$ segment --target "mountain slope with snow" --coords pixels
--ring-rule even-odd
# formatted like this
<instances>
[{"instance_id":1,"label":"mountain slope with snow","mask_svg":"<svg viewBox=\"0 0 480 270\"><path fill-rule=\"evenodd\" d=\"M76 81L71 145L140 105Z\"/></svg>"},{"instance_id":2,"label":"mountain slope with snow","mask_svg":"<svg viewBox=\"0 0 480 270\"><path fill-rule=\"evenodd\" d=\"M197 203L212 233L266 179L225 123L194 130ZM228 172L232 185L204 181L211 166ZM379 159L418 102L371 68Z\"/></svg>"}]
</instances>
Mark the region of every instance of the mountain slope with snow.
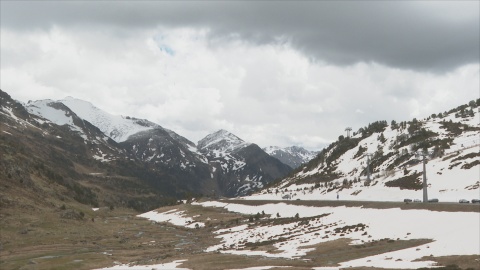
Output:
<instances>
[{"instance_id":1,"label":"mountain slope with snow","mask_svg":"<svg viewBox=\"0 0 480 270\"><path fill-rule=\"evenodd\" d=\"M100 129L109 137L118 142L122 142L128 139L128 137L138 132L159 127L160 126L149 121L126 116L113 115L98 108L89 102L78 99L67 97L67 98L57 101L64 104L68 107L81 118L88 121Z\"/></svg>"},{"instance_id":2,"label":"mountain slope with snow","mask_svg":"<svg viewBox=\"0 0 480 270\"><path fill-rule=\"evenodd\" d=\"M43 118L43 120L37 120L35 121L43 125L46 121L61 126L66 126L75 134L83 138L85 145L87 145L91 153L93 158L103 161L109 161L124 158L123 150L118 147L117 143L107 136L100 130L89 122L82 119L68 107L63 104L63 103L50 100L42 100L38 101L29 102L26 107L29 113Z\"/></svg>"},{"instance_id":3,"label":"mountain slope with snow","mask_svg":"<svg viewBox=\"0 0 480 270\"><path fill-rule=\"evenodd\" d=\"M275 179L286 176L291 169L266 154L257 146L242 140L230 132L223 130L218 131L207 136L198 143L198 147L192 142L171 130L166 129L152 122L131 117L117 116L105 112L86 101L69 97L59 101L45 100L30 102L27 106L30 113L44 118L53 123L61 126L65 125L84 139L86 144L93 144L92 149L99 145L113 145L118 153L117 157L105 149L92 150L94 159L106 162L118 159L127 159L147 165L149 170L164 173L177 181L176 185L184 189L203 194L216 194L230 197L249 194ZM85 124L96 130L97 134L91 137L91 132L84 128Z\"/></svg>"},{"instance_id":4,"label":"mountain slope with snow","mask_svg":"<svg viewBox=\"0 0 480 270\"><path fill-rule=\"evenodd\" d=\"M274 187L263 191L249 199L276 199L287 198L314 199L337 199L337 193L340 199L355 200L401 201L405 198L422 199L422 179L423 165L419 155L427 150L429 159L426 168L429 198L437 198L441 201L457 201L461 199L480 199L480 115L479 111L480 99L446 112L432 115L426 119L397 123L393 120L390 125L385 121L379 121L360 129L350 138L341 138L320 152L318 156L307 164L300 167L289 177L281 181ZM370 182L367 178L370 170Z\"/></svg>"},{"instance_id":5,"label":"mountain slope with snow","mask_svg":"<svg viewBox=\"0 0 480 270\"><path fill-rule=\"evenodd\" d=\"M208 154L213 157L222 157L227 155L241 148L248 146L250 144L244 141L235 135L227 131L222 129L206 136L198 142L198 149L203 152Z\"/></svg>"},{"instance_id":6,"label":"mountain slope with snow","mask_svg":"<svg viewBox=\"0 0 480 270\"><path fill-rule=\"evenodd\" d=\"M192 192L179 186L174 186L175 178L167 180L168 172L153 171L137 160L130 160L121 146L107 136L89 122L81 119L62 103L48 101L31 103L29 110L22 103L15 101L6 93L0 90L0 176L1 182L5 184L0 191L2 209L37 209L75 201L82 204L94 206L99 205L107 205L128 207L143 210L176 201L172 191L183 192ZM51 119L45 119L41 114Z\"/></svg>"},{"instance_id":7,"label":"mountain slope with snow","mask_svg":"<svg viewBox=\"0 0 480 270\"><path fill-rule=\"evenodd\" d=\"M266 153L256 145L244 141L235 135L225 130L220 130L207 136L198 142L198 150L206 156L212 168L212 177L218 179L219 186L222 188L227 196L238 196L248 194L255 190L262 188L267 184L278 178L286 176L292 169Z\"/></svg>"},{"instance_id":8,"label":"mountain slope with snow","mask_svg":"<svg viewBox=\"0 0 480 270\"><path fill-rule=\"evenodd\" d=\"M309 151L301 147L295 146L288 147L282 148L275 146L271 146L262 149L271 156L276 158L285 164L286 164L293 168L297 168L302 164L306 163L315 157L319 152Z\"/></svg>"}]
</instances>

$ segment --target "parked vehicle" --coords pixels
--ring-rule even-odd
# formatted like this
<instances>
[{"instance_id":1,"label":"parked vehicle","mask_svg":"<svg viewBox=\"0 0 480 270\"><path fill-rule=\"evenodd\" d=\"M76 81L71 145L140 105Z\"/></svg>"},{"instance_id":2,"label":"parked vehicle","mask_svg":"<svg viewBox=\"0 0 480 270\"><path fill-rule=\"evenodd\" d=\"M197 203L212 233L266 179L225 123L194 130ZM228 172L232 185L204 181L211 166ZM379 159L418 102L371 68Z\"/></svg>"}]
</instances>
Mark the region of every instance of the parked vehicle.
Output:
<instances>
[{"instance_id":1,"label":"parked vehicle","mask_svg":"<svg viewBox=\"0 0 480 270\"><path fill-rule=\"evenodd\" d=\"M417 203L422 202L422 200L418 199L414 199L414 202Z\"/></svg>"},{"instance_id":2,"label":"parked vehicle","mask_svg":"<svg viewBox=\"0 0 480 270\"><path fill-rule=\"evenodd\" d=\"M471 202L465 199L461 199L460 198L459 203L469 203Z\"/></svg>"},{"instance_id":3,"label":"parked vehicle","mask_svg":"<svg viewBox=\"0 0 480 270\"><path fill-rule=\"evenodd\" d=\"M428 202L433 203L437 203L440 201L436 198L432 198L434 199L429 199Z\"/></svg>"},{"instance_id":4,"label":"parked vehicle","mask_svg":"<svg viewBox=\"0 0 480 270\"><path fill-rule=\"evenodd\" d=\"M410 199L404 199L404 202L407 203L412 202L412 200Z\"/></svg>"},{"instance_id":5,"label":"parked vehicle","mask_svg":"<svg viewBox=\"0 0 480 270\"><path fill-rule=\"evenodd\" d=\"M470 202L475 203L480 203L480 199L472 199L472 201Z\"/></svg>"}]
</instances>

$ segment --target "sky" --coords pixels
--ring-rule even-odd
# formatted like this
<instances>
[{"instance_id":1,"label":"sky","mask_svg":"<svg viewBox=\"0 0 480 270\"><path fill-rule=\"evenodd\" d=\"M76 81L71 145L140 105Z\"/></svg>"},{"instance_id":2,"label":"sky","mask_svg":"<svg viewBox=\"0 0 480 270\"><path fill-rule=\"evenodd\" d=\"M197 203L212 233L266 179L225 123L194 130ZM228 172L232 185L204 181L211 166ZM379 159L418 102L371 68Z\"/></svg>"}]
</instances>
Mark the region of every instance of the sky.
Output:
<instances>
[{"instance_id":1,"label":"sky","mask_svg":"<svg viewBox=\"0 0 480 270\"><path fill-rule=\"evenodd\" d=\"M109 113L148 119L176 132L194 142L219 129L226 129L244 140L264 147L274 145L283 147L295 145L316 151L345 133L345 128L352 127L353 131L379 120L405 121L445 111L480 97L480 1L206 1L2 1L0 5L0 88L19 101L46 99L58 100L70 96L88 101Z\"/></svg>"}]
</instances>

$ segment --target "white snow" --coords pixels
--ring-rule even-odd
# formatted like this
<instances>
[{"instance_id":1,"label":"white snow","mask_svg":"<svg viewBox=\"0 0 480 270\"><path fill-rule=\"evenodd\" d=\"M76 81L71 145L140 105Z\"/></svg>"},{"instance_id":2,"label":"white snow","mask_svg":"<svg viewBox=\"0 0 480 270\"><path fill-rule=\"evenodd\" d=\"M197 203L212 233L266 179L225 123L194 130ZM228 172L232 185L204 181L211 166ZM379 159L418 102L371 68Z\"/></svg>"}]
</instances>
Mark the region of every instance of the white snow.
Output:
<instances>
[{"instance_id":1,"label":"white snow","mask_svg":"<svg viewBox=\"0 0 480 270\"><path fill-rule=\"evenodd\" d=\"M206 225L201 222L196 222L191 218L184 215L185 211L178 211L177 209L173 209L168 211L159 213L155 210L139 215L137 217L142 217L157 222L168 222L175 225L179 226L183 226L188 228L203 227Z\"/></svg>"},{"instance_id":2,"label":"white snow","mask_svg":"<svg viewBox=\"0 0 480 270\"><path fill-rule=\"evenodd\" d=\"M37 115L49 120L54 123L58 125L67 125L72 126L74 125L72 117L67 115L65 111L57 110L49 105L55 101L50 100L40 100L32 103L29 103L27 108L30 113Z\"/></svg>"},{"instance_id":3,"label":"white snow","mask_svg":"<svg viewBox=\"0 0 480 270\"><path fill-rule=\"evenodd\" d=\"M275 155L290 155L294 157L302 159L302 163L305 163L314 158L317 154L317 152L315 152L309 151L301 147L294 146L282 148L277 146L270 146L268 147L263 148L263 149L266 153L272 156Z\"/></svg>"},{"instance_id":4,"label":"white snow","mask_svg":"<svg viewBox=\"0 0 480 270\"><path fill-rule=\"evenodd\" d=\"M231 270L267 270L273 268L290 268L290 266L260 266L256 267L242 268L240 268L228 269Z\"/></svg>"},{"instance_id":5,"label":"white snow","mask_svg":"<svg viewBox=\"0 0 480 270\"><path fill-rule=\"evenodd\" d=\"M96 107L89 102L69 97L59 101L63 103L73 111L81 118L88 121L100 129L104 133L117 142L122 142L128 139L128 137L138 132L154 128L159 125L146 121L115 115L108 113ZM137 121L141 121L144 125L140 125Z\"/></svg>"},{"instance_id":6,"label":"white snow","mask_svg":"<svg viewBox=\"0 0 480 270\"><path fill-rule=\"evenodd\" d=\"M336 199L337 192L341 200L380 201L401 201L406 198L413 199L422 199L422 190L401 189L397 187L387 187L386 183L408 175L421 174L417 178L420 184L422 181L423 163L414 155L402 162L416 165L398 166L393 170L386 169L397 157L395 153L372 172L372 180L371 186L364 186L365 177L365 170L367 163L366 153L373 153L380 148L385 154L392 153L396 150L392 147L397 136L409 134L406 129L398 128L393 131L389 125L383 132L386 141L382 144L379 139L381 133L376 133L361 140L356 147L347 151L338 159L332 163L336 168L335 172L341 176L331 182L340 186L334 188L324 185L320 187L310 184L305 185L291 184L303 178L316 176L326 168L326 164L321 164L310 170L301 170L292 177L284 180L278 186L260 192L247 198L255 200L279 200L286 195L290 195L292 199L313 200L332 200ZM479 127L480 113L476 112L475 117L457 118L452 114L442 119L422 120L423 127L439 134L436 138L452 138L453 142L445 152L443 156L428 160L426 168L429 198L437 198L442 202L457 202L461 199L480 199L480 164L469 168L478 159L477 155L480 151L480 134L477 130L463 132L459 136L454 136L440 126L440 121L449 121L467 123L472 127ZM361 146L368 149L359 157L355 157ZM406 151L410 152L410 146L405 146L397 149L399 153ZM353 184L342 187L343 180L352 181ZM408 173L404 175L404 169L407 169ZM353 138L359 138L358 134Z\"/></svg>"},{"instance_id":7,"label":"white snow","mask_svg":"<svg viewBox=\"0 0 480 270\"><path fill-rule=\"evenodd\" d=\"M233 134L225 130L220 130L216 132L208 135L204 138L198 142L198 147L201 149L207 149L215 155L213 156L217 158L224 157L228 155L234 151L248 146L250 143L244 141Z\"/></svg>"},{"instance_id":8,"label":"white snow","mask_svg":"<svg viewBox=\"0 0 480 270\"><path fill-rule=\"evenodd\" d=\"M186 260L178 260L168 263L149 265L134 265L124 264L118 265L111 267L94 269L97 270L168 270L173 269L186 270L190 270L187 268L178 268L176 267L180 265Z\"/></svg>"},{"instance_id":9,"label":"white snow","mask_svg":"<svg viewBox=\"0 0 480 270\"><path fill-rule=\"evenodd\" d=\"M324 214L329 214L315 219L306 225L296 221L281 225L269 225L253 227L247 227L243 225L226 230L217 230L218 238L222 239L222 243L208 248L207 252L219 251L223 253L250 255L258 255L267 257L300 258L312 249L304 247L341 238L351 238L353 245L387 238L395 240L430 239L434 242L414 247L341 263L341 267L357 267L361 266L391 268L406 268L410 269L433 266L431 261L416 261L425 256L473 255L480 254L480 219L479 213L469 212L440 212L424 210L402 210L398 208L386 209L371 209L356 207L309 207L282 203L253 206L238 204L230 204L212 201L199 204L205 207L222 207L230 211L246 214L255 214L263 211L268 215L275 217L277 213L282 217L292 217L297 213L302 217L314 217ZM269 253L265 251L252 251L245 248L245 242L258 242L281 238L285 237L286 241L280 241L274 244L280 253ZM360 224L366 225L365 230L346 232L342 235L333 232L337 228Z\"/></svg>"}]
</instances>

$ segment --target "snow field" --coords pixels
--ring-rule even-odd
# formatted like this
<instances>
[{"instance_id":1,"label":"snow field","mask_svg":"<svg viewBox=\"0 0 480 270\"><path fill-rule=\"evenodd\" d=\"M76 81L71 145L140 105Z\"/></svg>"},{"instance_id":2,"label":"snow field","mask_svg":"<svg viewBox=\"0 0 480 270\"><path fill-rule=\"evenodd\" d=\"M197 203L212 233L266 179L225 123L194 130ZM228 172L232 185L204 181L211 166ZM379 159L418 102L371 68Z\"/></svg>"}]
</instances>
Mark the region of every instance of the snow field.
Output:
<instances>
[{"instance_id":1,"label":"snow field","mask_svg":"<svg viewBox=\"0 0 480 270\"><path fill-rule=\"evenodd\" d=\"M194 204L206 207L220 207L232 212L252 215L263 212L273 218L278 214L282 217L293 217L298 213L300 218L311 217L308 221L293 220L282 224L274 225L250 226L246 224L230 228L215 231L216 237L221 239L221 243L207 248L205 252L217 252L240 255L285 258L290 259L303 257L312 249L307 247L312 245L343 238L351 238L351 246L385 239L398 240L429 239L433 242L414 247L353 260L342 262L340 267L370 267L402 269L410 269L435 266L433 261L418 261L422 258L430 256L473 255L480 254L480 214L473 212L439 212L424 210L402 210L398 208L388 209L368 209L357 207L318 207L291 205L284 203L267 204L255 206L232 204L214 201L208 201ZM161 213L153 211L138 216L161 222L165 221L180 226L193 228L193 219L184 217L184 212L175 209ZM259 243L265 241L271 241L278 252L272 254L265 251L250 250L245 244L250 243ZM265 266L250 269L270 269ZM316 269L338 269L321 267Z\"/></svg>"},{"instance_id":2,"label":"snow field","mask_svg":"<svg viewBox=\"0 0 480 270\"><path fill-rule=\"evenodd\" d=\"M328 215L311 220L307 224L296 221L287 224L252 227L240 226L232 228L231 231L223 230L216 231L217 237L222 239L222 243L208 248L207 252L218 251L231 254L258 255L269 257L296 258L302 257L310 250L303 247L342 238L352 238L352 245L388 238L393 240L430 239L434 242L415 247L386 253L341 263L341 267L367 266L371 267L412 269L432 266L433 262L427 261L415 261L427 256L471 255L480 254L480 213L448 212L437 212L425 210L375 209L367 209L355 207L313 207L290 205L282 203L253 206L215 202L200 203L205 207L222 207L230 211L245 214L265 213L274 216L279 213L281 217L291 217L298 213L300 217L314 217L324 214ZM272 240L277 240L282 237L286 239L272 244L281 252L272 254L265 251L253 251L244 248L247 242L255 243ZM353 226L364 223L365 229L357 225L358 230L341 230L348 226ZM335 233L335 229L339 230L340 233Z\"/></svg>"},{"instance_id":3,"label":"snow field","mask_svg":"<svg viewBox=\"0 0 480 270\"><path fill-rule=\"evenodd\" d=\"M174 261L170 263L159 264L151 265L132 265L124 264L118 265L111 267L95 269L96 270L168 270L173 269L186 270L190 270L186 268L177 268L177 266L181 264L185 260L177 260L179 261Z\"/></svg>"},{"instance_id":4,"label":"snow field","mask_svg":"<svg viewBox=\"0 0 480 270\"><path fill-rule=\"evenodd\" d=\"M188 228L203 227L206 225L201 222L195 222L192 218L184 216L184 211L179 211L176 209L160 213L154 210L137 216L142 217L157 222L168 222L175 225L179 226L183 226Z\"/></svg>"}]
</instances>

